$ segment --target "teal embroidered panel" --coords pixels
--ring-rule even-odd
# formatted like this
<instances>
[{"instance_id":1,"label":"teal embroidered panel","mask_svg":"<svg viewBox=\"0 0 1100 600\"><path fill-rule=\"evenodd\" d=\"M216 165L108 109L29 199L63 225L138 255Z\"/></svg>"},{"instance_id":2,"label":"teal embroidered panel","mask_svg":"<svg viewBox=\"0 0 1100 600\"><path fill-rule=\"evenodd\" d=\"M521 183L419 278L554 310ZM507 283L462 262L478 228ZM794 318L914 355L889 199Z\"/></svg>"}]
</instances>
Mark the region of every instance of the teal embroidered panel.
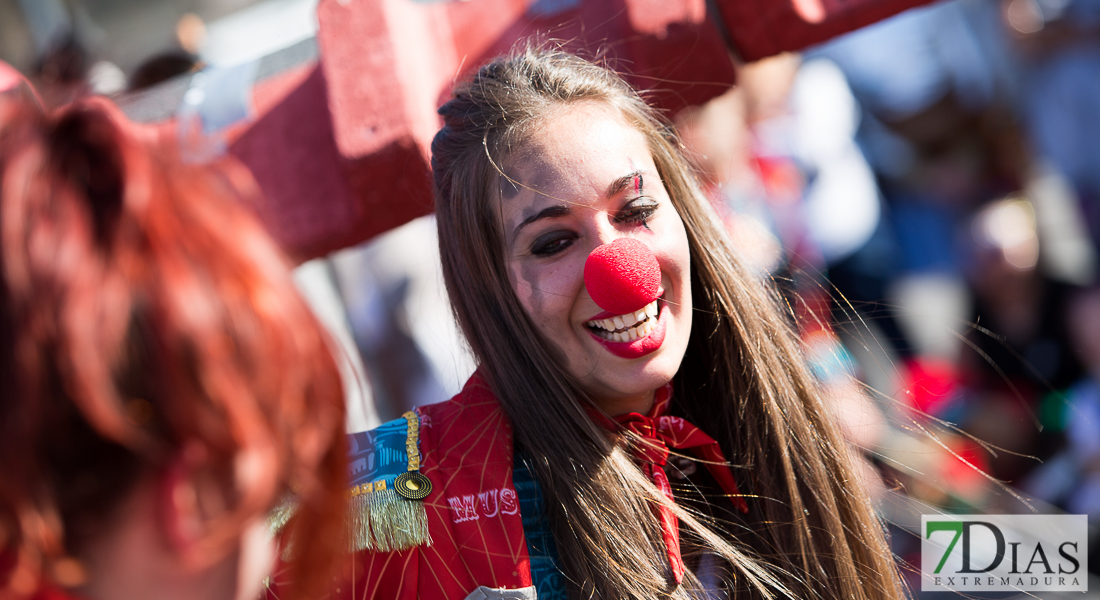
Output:
<instances>
[{"instance_id":1,"label":"teal embroidered panel","mask_svg":"<svg viewBox=\"0 0 1100 600\"><path fill-rule=\"evenodd\" d=\"M527 463L527 458L521 453L517 453L514 458L513 482L519 501L523 527L531 563L532 580L537 592L537 600L567 600L567 596L564 576L560 568L556 546L546 514L545 501L538 483Z\"/></svg>"},{"instance_id":2,"label":"teal embroidered panel","mask_svg":"<svg viewBox=\"0 0 1100 600\"><path fill-rule=\"evenodd\" d=\"M406 442L408 431L408 420L403 417L386 423L371 431L355 433L348 436L349 454L349 484L353 490L364 484L375 484L370 487L380 487L374 483L384 479L386 485L379 489L392 489L396 477L408 470L408 456L406 450Z\"/></svg>"}]
</instances>

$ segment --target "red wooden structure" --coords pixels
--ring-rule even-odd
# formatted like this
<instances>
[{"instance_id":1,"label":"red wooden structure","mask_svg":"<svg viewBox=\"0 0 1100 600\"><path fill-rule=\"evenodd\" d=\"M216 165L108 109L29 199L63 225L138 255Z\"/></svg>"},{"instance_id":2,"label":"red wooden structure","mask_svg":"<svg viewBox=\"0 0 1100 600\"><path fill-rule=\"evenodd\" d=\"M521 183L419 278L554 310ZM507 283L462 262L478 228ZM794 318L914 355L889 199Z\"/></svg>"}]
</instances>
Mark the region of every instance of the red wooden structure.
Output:
<instances>
[{"instance_id":1,"label":"red wooden structure","mask_svg":"<svg viewBox=\"0 0 1100 600\"><path fill-rule=\"evenodd\" d=\"M565 40L566 47L604 59L639 88L646 90L656 105L672 113L685 106L704 102L735 83L735 63L797 50L883 18L929 0L477 0L455 1L373 0L322 0L319 6L318 57L258 78L251 92L251 116L228 128L229 151L251 167L268 200L260 212L276 237L300 260L360 242L432 210L427 148L439 124L435 109L445 99L456 79L525 38Z\"/></svg>"}]
</instances>

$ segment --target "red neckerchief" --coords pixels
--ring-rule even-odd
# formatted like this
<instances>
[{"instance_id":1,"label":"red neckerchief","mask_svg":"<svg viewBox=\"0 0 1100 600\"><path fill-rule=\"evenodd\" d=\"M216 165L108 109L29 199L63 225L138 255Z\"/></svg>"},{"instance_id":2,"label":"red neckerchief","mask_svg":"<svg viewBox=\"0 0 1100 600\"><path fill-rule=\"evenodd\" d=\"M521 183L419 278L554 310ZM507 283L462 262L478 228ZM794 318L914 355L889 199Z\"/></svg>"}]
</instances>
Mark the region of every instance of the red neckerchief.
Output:
<instances>
[{"instance_id":1,"label":"red neckerchief","mask_svg":"<svg viewBox=\"0 0 1100 600\"><path fill-rule=\"evenodd\" d=\"M690 449L699 457L736 507L743 513L748 513L748 507L735 482L718 442L694 425L679 417L666 415L671 398L672 384L667 384L656 391L654 402L648 414L631 413L615 417L613 422L597 411L589 411L597 423L611 431L618 431L620 427L635 433L643 442L633 446L634 457L642 470L669 500L675 501L664 468L669 455L669 448L681 450ZM685 569L681 555L678 531L678 520L670 509L663 505L657 505L654 509L661 525L673 581L678 585L682 582Z\"/></svg>"}]
</instances>

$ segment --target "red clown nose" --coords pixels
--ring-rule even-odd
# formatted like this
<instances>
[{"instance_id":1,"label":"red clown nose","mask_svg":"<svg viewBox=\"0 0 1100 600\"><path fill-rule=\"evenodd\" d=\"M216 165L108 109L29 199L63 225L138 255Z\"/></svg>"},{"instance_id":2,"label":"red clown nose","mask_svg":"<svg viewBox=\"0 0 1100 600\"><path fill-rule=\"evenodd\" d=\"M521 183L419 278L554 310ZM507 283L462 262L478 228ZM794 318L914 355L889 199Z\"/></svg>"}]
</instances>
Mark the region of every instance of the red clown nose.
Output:
<instances>
[{"instance_id":1,"label":"red clown nose","mask_svg":"<svg viewBox=\"0 0 1100 600\"><path fill-rule=\"evenodd\" d=\"M649 248L642 242L629 238L620 238L610 243L599 246L588 256L584 269L584 280L587 292L600 308L615 314L624 314L637 311L656 299L659 292L661 276L659 263Z\"/></svg>"}]
</instances>

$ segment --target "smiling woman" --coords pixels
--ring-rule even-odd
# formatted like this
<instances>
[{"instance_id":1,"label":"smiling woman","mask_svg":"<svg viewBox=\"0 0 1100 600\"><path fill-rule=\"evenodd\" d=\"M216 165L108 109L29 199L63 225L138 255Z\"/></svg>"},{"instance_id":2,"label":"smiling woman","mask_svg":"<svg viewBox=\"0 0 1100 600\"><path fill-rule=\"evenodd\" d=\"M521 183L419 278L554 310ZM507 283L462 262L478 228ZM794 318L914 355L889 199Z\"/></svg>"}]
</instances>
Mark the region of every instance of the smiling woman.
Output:
<instances>
[{"instance_id":1,"label":"smiling woman","mask_svg":"<svg viewBox=\"0 0 1100 600\"><path fill-rule=\"evenodd\" d=\"M420 425L414 463L434 490L424 499L426 534L399 546L363 545L341 593L356 598L724 598L728 597L899 598L903 595L890 552L837 428L820 402L817 385L803 363L800 347L770 292L742 264L694 179L672 130L616 74L564 52L529 49L487 64L440 109L445 123L432 145L440 245L446 282L457 318L481 366L459 396L407 417Z\"/></svg>"}]
</instances>

